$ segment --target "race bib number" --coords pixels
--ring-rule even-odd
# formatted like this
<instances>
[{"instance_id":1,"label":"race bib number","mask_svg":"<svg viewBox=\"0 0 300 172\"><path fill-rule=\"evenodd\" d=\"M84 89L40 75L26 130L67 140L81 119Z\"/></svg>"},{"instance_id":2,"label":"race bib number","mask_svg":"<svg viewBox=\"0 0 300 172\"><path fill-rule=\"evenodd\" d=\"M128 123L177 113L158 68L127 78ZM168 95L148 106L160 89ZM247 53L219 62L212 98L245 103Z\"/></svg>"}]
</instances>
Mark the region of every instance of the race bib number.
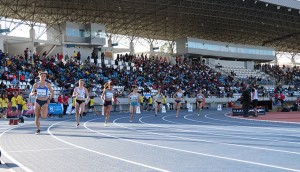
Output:
<instances>
[{"instance_id":1,"label":"race bib number","mask_svg":"<svg viewBox=\"0 0 300 172\"><path fill-rule=\"evenodd\" d=\"M46 96L47 95L47 91L44 89L37 89L37 95L42 96Z\"/></svg>"}]
</instances>

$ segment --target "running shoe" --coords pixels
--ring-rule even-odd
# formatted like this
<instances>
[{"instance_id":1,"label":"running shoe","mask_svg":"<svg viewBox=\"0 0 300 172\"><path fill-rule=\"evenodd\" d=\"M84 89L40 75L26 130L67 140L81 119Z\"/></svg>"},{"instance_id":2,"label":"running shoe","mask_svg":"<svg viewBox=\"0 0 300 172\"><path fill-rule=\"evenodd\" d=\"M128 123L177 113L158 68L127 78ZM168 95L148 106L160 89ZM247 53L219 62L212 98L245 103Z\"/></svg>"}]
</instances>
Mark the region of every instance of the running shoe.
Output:
<instances>
[{"instance_id":1,"label":"running shoe","mask_svg":"<svg viewBox=\"0 0 300 172\"><path fill-rule=\"evenodd\" d=\"M79 125L79 124L78 122L76 125L76 129Z\"/></svg>"},{"instance_id":2,"label":"running shoe","mask_svg":"<svg viewBox=\"0 0 300 172\"><path fill-rule=\"evenodd\" d=\"M108 126L105 122L104 125L106 128Z\"/></svg>"},{"instance_id":3,"label":"running shoe","mask_svg":"<svg viewBox=\"0 0 300 172\"><path fill-rule=\"evenodd\" d=\"M35 134L38 135L40 134L40 130L37 130Z\"/></svg>"}]
</instances>

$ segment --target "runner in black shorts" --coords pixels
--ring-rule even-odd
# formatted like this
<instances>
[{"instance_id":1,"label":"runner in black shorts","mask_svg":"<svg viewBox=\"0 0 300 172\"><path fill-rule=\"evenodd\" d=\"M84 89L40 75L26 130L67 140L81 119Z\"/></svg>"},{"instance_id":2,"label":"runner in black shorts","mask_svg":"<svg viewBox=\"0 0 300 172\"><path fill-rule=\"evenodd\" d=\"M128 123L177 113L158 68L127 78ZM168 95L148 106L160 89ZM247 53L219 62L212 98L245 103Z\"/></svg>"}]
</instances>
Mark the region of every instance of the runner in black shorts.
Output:
<instances>
[{"instance_id":1,"label":"runner in black shorts","mask_svg":"<svg viewBox=\"0 0 300 172\"><path fill-rule=\"evenodd\" d=\"M155 96L155 116L157 116L157 114L161 106L163 97L163 93L162 95L161 90L159 87L158 90L156 91L158 91L156 95Z\"/></svg>"},{"instance_id":2,"label":"runner in black shorts","mask_svg":"<svg viewBox=\"0 0 300 172\"><path fill-rule=\"evenodd\" d=\"M105 121L104 125L106 128L109 120L109 119L111 111L112 106L112 102L114 98L113 87L113 85L110 80L109 82L105 84L104 90L101 97L102 97L102 98L104 102L103 107L104 105L104 111Z\"/></svg>"},{"instance_id":3,"label":"runner in black shorts","mask_svg":"<svg viewBox=\"0 0 300 172\"><path fill-rule=\"evenodd\" d=\"M197 95L196 99L197 103L198 115L199 116L203 106L202 103L205 97L204 96L202 93L202 91L201 89Z\"/></svg>"},{"instance_id":4,"label":"runner in black shorts","mask_svg":"<svg viewBox=\"0 0 300 172\"><path fill-rule=\"evenodd\" d=\"M79 116L80 118L85 110L85 106L89 100L89 94L87 88L84 87L84 81L85 80L81 79L79 81L79 86L74 88L73 94L72 97L75 98L76 98L75 104L76 118L76 123L77 121L76 127L80 126L79 125Z\"/></svg>"},{"instance_id":5,"label":"runner in black shorts","mask_svg":"<svg viewBox=\"0 0 300 172\"><path fill-rule=\"evenodd\" d=\"M182 89L179 88L177 92L173 95L173 97L175 100L175 107L177 110L176 117L180 116L179 115L181 104L183 100L183 94Z\"/></svg>"}]
</instances>

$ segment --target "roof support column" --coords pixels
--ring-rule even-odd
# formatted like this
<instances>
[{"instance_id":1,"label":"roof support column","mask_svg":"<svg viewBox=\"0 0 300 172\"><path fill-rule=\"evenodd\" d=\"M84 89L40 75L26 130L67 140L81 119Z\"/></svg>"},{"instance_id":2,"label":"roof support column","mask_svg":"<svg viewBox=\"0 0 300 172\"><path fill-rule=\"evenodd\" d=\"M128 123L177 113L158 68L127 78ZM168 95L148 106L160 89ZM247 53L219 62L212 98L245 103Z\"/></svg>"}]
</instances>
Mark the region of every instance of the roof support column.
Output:
<instances>
[{"instance_id":1,"label":"roof support column","mask_svg":"<svg viewBox=\"0 0 300 172\"><path fill-rule=\"evenodd\" d=\"M31 41L29 44L29 46L27 48L30 50L32 50L32 52L36 52L36 47L34 46L35 36L35 31L33 27L33 26L32 24L30 31L29 29L29 33Z\"/></svg>"},{"instance_id":2,"label":"roof support column","mask_svg":"<svg viewBox=\"0 0 300 172\"><path fill-rule=\"evenodd\" d=\"M5 52L4 47L4 39L2 34L0 34L0 51L1 49L4 53Z\"/></svg>"},{"instance_id":3,"label":"roof support column","mask_svg":"<svg viewBox=\"0 0 300 172\"><path fill-rule=\"evenodd\" d=\"M150 48L150 57L152 57L154 55L153 44L151 41Z\"/></svg>"},{"instance_id":4,"label":"roof support column","mask_svg":"<svg viewBox=\"0 0 300 172\"><path fill-rule=\"evenodd\" d=\"M129 47L130 53L131 55L135 54L134 44L132 40L131 39Z\"/></svg>"},{"instance_id":5,"label":"roof support column","mask_svg":"<svg viewBox=\"0 0 300 172\"><path fill-rule=\"evenodd\" d=\"M168 53L170 54L174 54L174 51L175 41L168 41L168 46L169 44L168 49Z\"/></svg>"}]
</instances>

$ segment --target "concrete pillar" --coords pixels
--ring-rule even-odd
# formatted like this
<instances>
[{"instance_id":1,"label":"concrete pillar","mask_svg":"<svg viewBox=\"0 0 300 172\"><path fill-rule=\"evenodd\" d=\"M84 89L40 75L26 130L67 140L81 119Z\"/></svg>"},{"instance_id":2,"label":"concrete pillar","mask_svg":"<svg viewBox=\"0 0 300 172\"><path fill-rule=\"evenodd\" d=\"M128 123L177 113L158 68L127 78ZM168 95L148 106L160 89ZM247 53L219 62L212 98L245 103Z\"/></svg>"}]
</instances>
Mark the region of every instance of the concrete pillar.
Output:
<instances>
[{"instance_id":1,"label":"concrete pillar","mask_svg":"<svg viewBox=\"0 0 300 172\"><path fill-rule=\"evenodd\" d=\"M31 40L31 41L28 46L27 48L30 50L32 50L32 52L36 52L36 48L34 44L35 38L35 31L33 27L31 27L30 31L29 29L29 33Z\"/></svg>"},{"instance_id":2,"label":"concrete pillar","mask_svg":"<svg viewBox=\"0 0 300 172\"><path fill-rule=\"evenodd\" d=\"M112 41L110 37L108 40L108 47L112 47Z\"/></svg>"},{"instance_id":3,"label":"concrete pillar","mask_svg":"<svg viewBox=\"0 0 300 172\"><path fill-rule=\"evenodd\" d=\"M34 42L35 36L35 31L33 27L32 26L29 32L30 32L30 37Z\"/></svg>"},{"instance_id":4,"label":"concrete pillar","mask_svg":"<svg viewBox=\"0 0 300 172\"><path fill-rule=\"evenodd\" d=\"M62 46L64 42L64 33L62 31L60 34L60 42Z\"/></svg>"},{"instance_id":5,"label":"concrete pillar","mask_svg":"<svg viewBox=\"0 0 300 172\"><path fill-rule=\"evenodd\" d=\"M4 53L5 52L4 47L4 39L2 34L0 34L0 51L1 49Z\"/></svg>"},{"instance_id":6,"label":"concrete pillar","mask_svg":"<svg viewBox=\"0 0 300 172\"><path fill-rule=\"evenodd\" d=\"M150 47L150 56L151 58L154 54L153 45L151 42Z\"/></svg>"},{"instance_id":7,"label":"concrete pillar","mask_svg":"<svg viewBox=\"0 0 300 172\"><path fill-rule=\"evenodd\" d=\"M131 55L135 54L134 45L135 44L131 41L129 46L130 52Z\"/></svg>"},{"instance_id":8,"label":"concrete pillar","mask_svg":"<svg viewBox=\"0 0 300 172\"><path fill-rule=\"evenodd\" d=\"M295 65L296 61L295 63L295 57L294 59L295 55L292 55L291 60L291 61L293 68L296 64Z\"/></svg>"},{"instance_id":9,"label":"concrete pillar","mask_svg":"<svg viewBox=\"0 0 300 172\"><path fill-rule=\"evenodd\" d=\"M173 51L173 47L172 46L168 46L168 53L173 54L174 52Z\"/></svg>"}]
</instances>

